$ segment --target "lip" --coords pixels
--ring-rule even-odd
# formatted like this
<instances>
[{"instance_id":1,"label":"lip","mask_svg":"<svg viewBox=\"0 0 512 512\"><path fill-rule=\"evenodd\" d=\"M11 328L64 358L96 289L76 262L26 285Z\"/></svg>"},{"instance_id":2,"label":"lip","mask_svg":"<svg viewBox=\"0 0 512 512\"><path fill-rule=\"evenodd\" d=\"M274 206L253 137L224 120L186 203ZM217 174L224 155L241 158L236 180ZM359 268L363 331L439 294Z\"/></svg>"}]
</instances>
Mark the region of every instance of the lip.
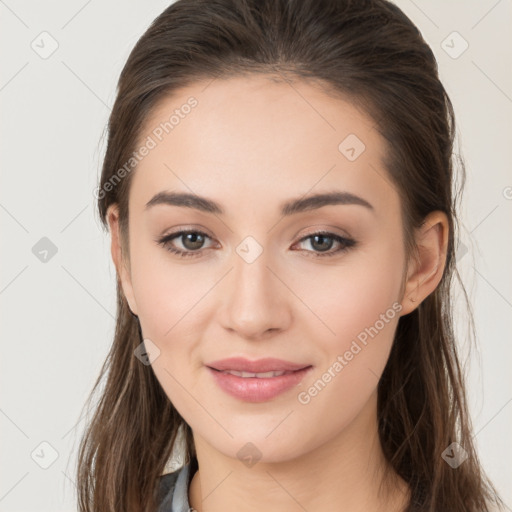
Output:
<instances>
[{"instance_id":1,"label":"lip","mask_svg":"<svg viewBox=\"0 0 512 512\"><path fill-rule=\"evenodd\" d=\"M252 361L242 357L233 357L225 359L219 360L206 364L210 368L222 371L227 370L251 372L252 373L262 373L270 371L296 371L312 365L295 363L275 358L265 358Z\"/></svg>"},{"instance_id":2,"label":"lip","mask_svg":"<svg viewBox=\"0 0 512 512\"><path fill-rule=\"evenodd\" d=\"M312 364L307 366L269 358L256 361L251 361L241 358L232 358L226 360L218 361L207 365L207 369L221 390L233 397L246 402L264 402L272 399L298 385L312 368ZM244 371L252 373L263 373L267 371L285 371L288 372L280 376L264 378L254 377L245 377L224 373L225 370ZM224 366L224 368L214 368L209 365Z\"/></svg>"}]
</instances>

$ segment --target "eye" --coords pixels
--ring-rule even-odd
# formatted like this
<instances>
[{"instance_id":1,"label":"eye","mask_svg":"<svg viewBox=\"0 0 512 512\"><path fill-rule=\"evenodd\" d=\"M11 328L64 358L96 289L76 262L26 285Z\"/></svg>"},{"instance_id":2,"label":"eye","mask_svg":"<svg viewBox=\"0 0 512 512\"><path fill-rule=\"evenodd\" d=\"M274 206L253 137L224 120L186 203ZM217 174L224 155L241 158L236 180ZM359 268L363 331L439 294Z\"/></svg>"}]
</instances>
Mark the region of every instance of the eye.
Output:
<instances>
[{"instance_id":1,"label":"eye","mask_svg":"<svg viewBox=\"0 0 512 512\"><path fill-rule=\"evenodd\" d=\"M206 233L195 230L183 230L163 237L156 241L170 252L180 257L195 257L200 255L202 251L198 251L203 245L206 238L210 238ZM177 248L170 243L176 239L180 239L185 250Z\"/></svg>"},{"instance_id":2,"label":"eye","mask_svg":"<svg viewBox=\"0 0 512 512\"><path fill-rule=\"evenodd\" d=\"M314 233L302 238L298 243L310 240L310 244L313 248L317 248L320 252L314 251L306 251L309 252L313 252L313 257L324 257L333 256L349 250L357 244L355 240L337 235L333 233L323 231ZM336 242L338 244L338 248L333 251L329 251Z\"/></svg>"},{"instance_id":3,"label":"eye","mask_svg":"<svg viewBox=\"0 0 512 512\"><path fill-rule=\"evenodd\" d=\"M167 235L157 240L158 244L162 245L165 249L179 257L196 257L201 255L205 240L210 238L206 233L195 230L183 230L178 232ZM313 253L313 257L322 257L333 256L349 250L357 244L355 240L337 235L333 233L323 231L314 233L302 238L296 245L309 240L312 247L319 250L307 251L306 252ZM176 239L180 239L184 249L177 248L172 242ZM335 251L329 251L335 243L339 245Z\"/></svg>"}]
</instances>

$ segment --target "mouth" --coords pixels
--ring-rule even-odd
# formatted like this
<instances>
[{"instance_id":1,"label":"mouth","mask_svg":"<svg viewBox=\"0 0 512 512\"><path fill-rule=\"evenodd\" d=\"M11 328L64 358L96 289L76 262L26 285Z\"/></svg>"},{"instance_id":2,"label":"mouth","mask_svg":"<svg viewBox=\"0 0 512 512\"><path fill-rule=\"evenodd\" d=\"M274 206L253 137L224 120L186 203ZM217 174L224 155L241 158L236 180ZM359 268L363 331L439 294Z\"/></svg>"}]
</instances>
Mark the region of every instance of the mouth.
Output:
<instances>
[{"instance_id":1,"label":"mouth","mask_svg":"<svg viewBox=\"0 0 512 512\"><path fill-rule=\"evenodd\" d=\"M287 371L272 371L256 373L240 371L232 370L219 370L215 368L209 367L213 370L222 373L233 375L244 378L257 378L261 379L268 378L279 377L284 375L291 374L295 372L301 370ZM302 368L303 369L310 368L308 367L310 366Z\"/></svg>"},{"instance_id":2,"label":"mouth","mask_svg":"<svg viewBox=\"0 0 512 512\"><path fill-rule=\"evenodd\" d=\"M297 363L275 358L267 358L256 360L250 360L243 357L233 357L208 363L206 366L214 370L221 371L226 371L238 376L243 377L270 378L303 369L312 365Z\"/></svg>"},{"instance_id":3,"label":"mouth","mask_svg":"<svg viewBox=\"0 0 512 512\"><path fill-rule=\"evenodd\" d=\"M280 361L279 363L267 361L247 364L247 360L244 361L245 369L236 368L220 368L207 365L206 367L212 376L214 381L220 389L232 397L245 402L266 402L300 385L303 380L313 367L312 365L303 365ZM266 371L247 371L247 367L251 364L269 365L267 364L295 366L295 369L272 369L264 368ZM215 366L236 365L231 361L224 360L222 364L215 363Z\"/></svg>"}]
</instances>

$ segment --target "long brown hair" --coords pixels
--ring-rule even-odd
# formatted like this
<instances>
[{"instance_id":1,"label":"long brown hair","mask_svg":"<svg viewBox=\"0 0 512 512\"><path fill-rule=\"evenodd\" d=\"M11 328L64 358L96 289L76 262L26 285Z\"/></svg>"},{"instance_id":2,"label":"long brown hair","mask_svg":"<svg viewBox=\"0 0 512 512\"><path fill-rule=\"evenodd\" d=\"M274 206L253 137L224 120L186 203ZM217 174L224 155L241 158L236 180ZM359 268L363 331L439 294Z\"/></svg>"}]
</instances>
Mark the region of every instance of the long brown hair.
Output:
<instances>
[{"instance_id":1,"label":"long brown hair","mask_svg":"<svg viewBox=\"0 0 512 512\"><path fill-rule=\"evenodd\" d=\"M388 145L385 167L401 198L404 239L407 256L415 252L413 232L430 212L440 210L447 215L450 229L446 264L440 285L414 311L400 318L389 359L378 386L379 437L387 460L412 489L408 511L487 512L489 503L501 502L480 465L472 439L472 429L466 401L464 374L456 349L451 298L451 283L454 275L465 290L455 265L457 207L465 180L464 160L458 159L459 177L454 175L455 120L452 104L439 79L436 58L414 24L393 4L385 0L178 0L157 17L134 47L120 75L117 94L108 125L108 141L97 195L99 216L107 230L106 211L111 204L118 204L124 253L128 255L128 199L131 180L136 167L126 168L143 134L146 119L158 104L178 89L199 80L223 78L250 73L266 73L281 79L312 80L331 94L350 99L370 115ZM116 327L113 344L87 403L106 380L80 445L77 469L78 502L81 512L155 511L157 481L174 449L179 428L185 429L185 463L195 455L191 430L167 397L149 365L141 364L133 352L143 339L138 318L130 311L118 278ZM469 458L454 470L441 456L454 441L463 447ZM471 308L464 290L469 319L474 336ZM453 188L457 177L461 179L459 194Z\"/></svg>"}]
</instances>

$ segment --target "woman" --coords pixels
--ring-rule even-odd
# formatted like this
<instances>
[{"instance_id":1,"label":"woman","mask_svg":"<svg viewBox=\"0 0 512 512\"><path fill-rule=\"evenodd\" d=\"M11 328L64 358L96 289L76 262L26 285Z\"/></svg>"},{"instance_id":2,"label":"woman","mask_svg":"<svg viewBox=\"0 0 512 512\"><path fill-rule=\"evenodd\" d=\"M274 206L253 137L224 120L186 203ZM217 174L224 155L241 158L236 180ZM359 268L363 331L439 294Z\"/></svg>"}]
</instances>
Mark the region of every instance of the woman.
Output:
<instances>
[{"instance_id":1,"label":"woman","mask_svg":"<svg viewBox=\"0 0 512 512\"><path fill-rule=\"evenodd\" d=\"M438 77L436 60L415 26L397 7L387 1L311 0L179 0L164 11L136 44L122 72L109 126L108 145L97 195L100 217L112 234L112 255L118 275L118 311L114 343L102 373L107 379L94 416L82 441L77 469L80 511L345 510L482 512L501 502L480 466L473 443L462 375L453 334L450 283L455 272L456 206L452 189L455 122L452 105ZM184 467L163 476L168 460L177 453L179 432L184 433Z\"/></svg>"}]
</instances>

